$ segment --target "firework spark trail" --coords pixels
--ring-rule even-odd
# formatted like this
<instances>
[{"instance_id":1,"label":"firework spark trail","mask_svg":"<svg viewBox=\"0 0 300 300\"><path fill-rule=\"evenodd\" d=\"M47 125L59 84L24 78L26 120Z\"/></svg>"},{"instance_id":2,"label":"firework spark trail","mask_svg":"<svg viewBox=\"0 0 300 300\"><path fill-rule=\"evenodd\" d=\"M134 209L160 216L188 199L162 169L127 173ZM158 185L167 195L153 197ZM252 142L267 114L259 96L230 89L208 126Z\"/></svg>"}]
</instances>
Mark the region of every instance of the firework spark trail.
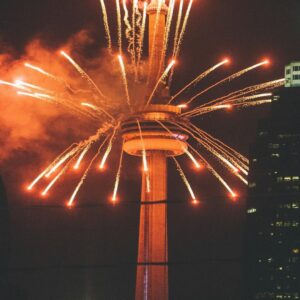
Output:
<instances>
[{"instance_id":1,"label":"firework spark trail","mask_svg":"<svg viewBox=\"0 0 300 300\"><path fill-rule=\"evenodd\" d=\"M51 93L52 92L42 87L28 83L21 80L16 80L15 83L19 86L23 86L28 87L28 88L37 90L46 92L50 93L49 92Z\"/></svg>"},{"instance_id":2,"label":"firework spark trail","mask_svg":"<svg viewBox=\"0 0 300 300\"><path fill-rule=\"evenodd\" d=\"M143 45L144 41L145 31L147 16L147 2L144 2L143 13L143 15L141 29L139 36L138 47L138 57L137 66L141 65L140 64L141 59L143 50Z\"/></svg>"},{"instance_id":3,"label":"firework spark trail","mask_svg":"<svg viewBox=\"0 0 300 300\"><path fill-rule=\"evenodd\" d=\"M99 166L99 169L104 169L105 164L110 153L112 149L113 141L116 134L117 130L119 126L119 125L115 127L114 128L114 129L109 141L108 146L103 157Z\"/></svg>"},{"instance_id":4,"label":"firework spark trail","mask_svg":"<svg viewBox=\"0 0 300 300\"><path fill-rule=\"evenodd\" d=\"M52 180L48 185L43 191L41 194L42 196L46 196L50 190L54 185L66 171L71 163L72 163L76 156L74 156L64 167Z\"/></svg>"},{"instance_id":5,"label":"firework spark trail","mask_svg":"<svg viewBox=\"0 0 300 300\"><path fill-rule=\"evenodd\" d=\"M32 190L33 187L47 174L52 167L53 166L67 153L73 148L76 147L77 149L78 145L79 144L75 143L71 145L54 159L54 161L42 172L37 176L27 188L27 190Z\"/></svg>"},{"instance_id":6,"label":"firework spark trail","mask_svg":"<svg viewBox=\"0 0 300 300\"><path fill-rule=\"evenodd\" d=\"M176 165L177 170L179 173L190 194L192 199L194 200L192 201L197 201L196 197L187 178L184 173L184 172L179 163L175 157L172 157Z\"/></svg>"},{"instance_id":7,"label":"firework spark trail","mask_svg":"<svg viewBox=\"0 0 300 300\"><path fill-rule=\"evenodd\" d=\"M164 80L175 63L175 62L173 59L170 64L167 67L161 76L158 80L151 94L150 95L148 100L146 104L149 105L160 83Z\"/></svg>"},{"instance_id":8,"label":"firework spark trail","mask_svg":"<svg viewBox=\"0 0 300 300\"><path fill-rule=\"evenodd\" d=\"M120 4L120 0L116 0L116 4L117 18L118 34L118 42L119 52L121 55L122 51L122 28L121 13Z\"/></svg>"},{"instance_id":9,"label":"firework spark trail","mask_svg":"<svg viewBox=\"0 0 300 300\"><path fill-rule=\"evenodd\" d=\"M225 167L235 175L241 179L238 175L239 169L234 166L229 160L224 157L208 144L202 139L198 138L200 137L195 136L191 130L184 127L177 123L175 123L171 122L187 132L192 136L193 136L195 140L200 144L198 145L202 145L217 158L219 159L219 163L220 161L224 167Z\"/></svg>"},{"instance_id":10,"label":"firework spark trail","mask_svg":"<svg viewBox=\"0 0 300 300\"><path fill-rule=\"evenodd\" d=\"M102 10L104 26L108 43L108 48L111 52L112 50L112 43L111 38L109 25L108 20L107 12L104 0L100 0L100 2Z\"/></svg>"},{"instance_id":11,"label":"firework spark trail","mask_svg":"<svg viewBox=\"0 0 300 300\"><path fill-rule=\"evenodd\" d=\"M74 164L74 168L75 170L79 169L81 163L87 153L91 147L93 142L90 142L84 149L81 153L75 165Z\"/></svg>"},{"instance_id":12,"label":"firework spark trail","mask_svg":"<svg viewBox=\"0 0 300 300\"><path fill-rule=\"evenodd\" d=\"M194 164L196 168L200 169L201 167L201 165L199 163L188 149L185 149L185 152L187 155L191 160ZM156 120L156 122L170 134L174 137L175 137L175 139L181 142L183 140L180 140L176 134L175 134L166 126L160 121ZM194 148L193 147L189 145L189 147L190 147L196 152Z\"/></svg>"},{"instance_id":13,"label":"firework spark trail","mask_svg":"<svg viewBox=\"0 0 300 300\"><path fill-rule=\"evenodd\" d=\"M49 178L52 174L56 172L57 169L61 166L69 159L73 156L80 150L82 146L80 145L79 145L64 155L56 164L52 166L45 176L47 178Z\"/></svg>"},{"instance_id":14,"label":"firework spark trail","mask_svg":"<svg viewBox=\"0 0 300 300\"><path fill-rule=\"evenodd\" d=\"M232 106L244 108L246 107L255 106L266 104L272 103L274 101L271 99L267 99L263 100L257 101L248 102L239 104L235 104Z\"/></svg>"},{"instance_id":15,"label":"firework spark trail","mask_svg":"<svg viewBox=\"0 0 300 300\"><path fill-rule=\"evenodd\" d=\"M187 103L188 104L192 102L197 98L210 90L228 81L230 81L239 77L247 73L248 72L268 63L267 61L264 61L259 63L244 69L233 74L219 81L205 89L200 92L191 98Z\"/></svg>"},{"instance_id":16,"label":"firework spark trail","mask_svg":"<svg viewBox=\"0 0 300 300\"><path fill-rule=\"evenodd\" d=\"M169 4L168 13L167 17L165 30L164 35L163 47L162 52L160 64L159 74L160 74L164 67L164 65L166 54L168 47L170 32L172 22L173 18L175 4L175 0L171 0Z\"/></svg>"},{"instance_id":17,"label":"firework spark trail","mask_svg":"<svg viewBox=\"0 0 300 300\"><path fill-rule=\"evenodd\" d=\"M24 62L24 66L43 75L50 79L55 81L63 85L68 91L72 91L72 89L69 84L66 83L64 79L58 77L46 71L39 67L38 67L26 62L25 64Z\"/></svg>"},{"instance_id":18,"label":"firework spark trail","mask_svg":"<svg viewBox=\"0 0 300 300\"><path fill-rule=\"evenodd\" d=\"M96 90L101 97L105 98L105 96L104 95L96 84L90 77L75 61L75 60L70 57L65 51L60 51L61 55L65 57L73 66L79 73L81 76L83 78Z\"/></svg>"},{"instance_id":19,"label":"firework spark trail","mask_svg":"<svg viewBox=\"0 0 300 300\"><path fill-rule=\"evenodd\" d=\"M193 129L194 125L191 124L188 128L188 131L191 135L193 131L193 133L198 134L197 138L194 134L193 137L209 151L213 154L225 164L228 168L232 170L235 175L240 171L241 171L246 175L248 175L248 171L244 168L244 164L239 161L238 158L229 153L224 149L209 139L204 134L204 138L202 134L205 131ZM177 122L177 126L181 126L178 124ZM183 127L179 127L183 129L185 128Z\"/></svg>"},{"instance_id":20,"label":"firework spark trail","mask_svg":"<svg viewBox=\"0 0 300 300\"><path fill-rule=\"evenodd\" d=\"M235 165L237 167L246 175L248 175L247 172L249 170L248 161L246 158L236 151L225 144L223 142L223 145L218 143L218 140L214 138L206 132L202 130L197 130L198 128L192 124L190 124L193 129L201 136L201 135L205 138L207 142L217 149L226 156L230 158L231 160ZM222 146L225 145L226 147Z\"/></svg>"},{"instance_id":21,"label":"firework spark trail","mask_svg":"<svg viewBox=\"0 0 300 300\"><path fill-rule=\"evenodd\" d=\"M18 91L17 94L17 95L30 97L33 98L49 102L48 100L50 99L44 99L46 98L36 95L38 94L25 92Z\"/></svg>"},{"instance_id":22,"label":"firework spark trail","mask_svg":"<svg viewBox=\"0 0 300 300\"><path fill-rule=\"evenodd\" d=\"M158 0L158 3L157 8L155 21L154 25L152 46L150 50L150 55L149 70L148 74L149 74L148 78L148 82L150 81L150 77L153 65L153 61L155 49L156 40L158 24L159 24L159 20L162 7L163 1L164 0Z\"/></svg>"},{"instance_id":23,"label":"firework spark trail","mask_svg":"<svg viewBox=\"0 0 300 300\"><path fill-rule=\"evenodd\" d=\"M237 197L237 195L232 189L229 185L222 177L208 162L203 156L199 154L204 162L205 162L206 166L211 172L220 182L228 191L233 199Z\"/></svg>"},{"instance_id":24,"label":"firework spark trail","mask_svg":"<svg viewBox=\"0 0 300 300\"><path fill-rule=\"evenodd\" d=\"M59 81L59 79L55 76L51 74L39 67L38 67L26 62L25 64L24 62L24 66L33 70L40 73L45 76L57 81Z\"/></svg>"},{"instance_id":25,"label":"firework spark trail","mask_svg":"<svg viewBox=\"0 0 300 300\"><path fill-rule=\"evenodd\" d=\"M98 156L108 137L107 135L106 137L99 147L96 154L94 156L91 160L89 164L79 182L70 198L68 202L68 206L72 206L78 193L86 178L91 167Z\"/></svg>"},{"instance_id":26,"label":"firework spark trail","mask_svg":"<svg viewBox=\"0 0 300 300\"><path fill-rule=\"evenodd\" d=\"M148 166L147 159L146 151L144 141L142 134L142 130L140 124L140 123L137 119L137 123L139 131L142 146L142 150L143 168L145 173L146 179L146 189L149 194L150 191L150 179L149 170Z\"/></svg>"},{"instance_id":27,"label":"firework spark trail","mask_svg":"<svg viewBox=\"0 0 300 300\"><path fill-rule=\"evenodd\" d=\"M85 147L89 144L94 142L98 140L103 133L110 129L109 125L107 129L107 125L106 127L100 128L95 135L91 136L86 140L81 142L78 144L73 144L66 150L49 166L49 170L45 176L47 178L49 177L63 164L71 157L75 155ZM76 147L73 146L76 145Z\"/></svg>"},{"instance_id":28,"label":"firework spark trail","mask_svg":"<svg viewBox=\"0 0 300 300\"><path fill-rule=\"evenodd\" d=\"M123 156L124 150L123 152L123 148L122 146L120 157L118 169L116 177L114 186L113 195L111 200L114 202L118 201L117 200L117 194L120 180L122 165L123 160Z\"/></svg>"},{"instance_id":29,"label":"firework spark trail","mask_svg":"<svg viewBox=\"0 0 300 300\"><path fill-rule=\"evenodd\" d=\"M203 79L215 70L222 66L223 65L229 62L227 61L229 60L225 59L212 67L208 69L199 75L189 83L185 86L178 92L174 95L172 96L168 103L169 104L176 98L193 85L194 85Z\"/></svg>"},{"instance_id":30,"label":"firework spark trail","mask_svg":"<svg viewBox=\"0 0 300 300\"><path fill-rule=\"evenodd\" d=\"M9 82L6 81L0 80L0 85L4 85L9 86L22 90L30 92L31 90L28 88L15 83Z\"/></svg>"},{"instance_id":31,"label":"firework spark trail","mask_svg":"<svg viewBox=\"0 0 300 300\"><path fill-rule=\"evenodd\" d=\"M178 13L177 19L175 32L173 46L173 55L171 56L175 57L178 41L180 27L181 23L183 8L183 0L180 0L180 3Z\"/></svg>"},{"instance_id":32,"label":"firework spark trail","mask_svg":"<svg viewBox=\"0 0 300 300\"><path fill-rule=\"evenodd\" d=\"M128 106L131 108L131 102L130 98L128 85L126 71L123 59L121 55L118 55L118 58L121 70L123 80L126 96Z\"/></svg>"},{"instance_id":33,"label":"firework spark trail","mask_svg":"<svg viewBox=\"0 0 300 300\"><path fill-rule=\"evenodd\" d=\"M129 15L126 3L126 0L123 0L124 18L123 18L126 28L125 33L126 39L127 37L128 45L127 50L131 56L131 60L132 62L133 63L135 59L133 51L133 42L132 31L132 27L129 21Z\"/></svg>"},{"instance_id":34,"label":"firework spark trail","mask_svg":"<svg viewBox=\"0 0 300 300\"><path fill-rule=\"evenodd\" d=\"M185 152L194 164L196 168L200 169L201 167L197 160L195 158L189 150L186 150Z\"/></svg>"},{"instance_id":35,"label":"firework spark trail","mask_svg":"<svg viewBox=\"0 0 300 300\"><path fill-rule=\"evenodd\" d=\"M234 105L238 105L250 100L254 100L259 98L268 97L272 96L272 93L260 93L262 94L258 94L245 97L235 97L227 98L221 102L221 98L208 102L213 104L208 106L209 105L204 104L193 110L189 112L182 114L191 117L199 116L212 111L224 108L230 108Z\"/></svg>"},{"instance_id":36,"label":"firework spark trail","mask_svg":"<svg viewBox=\"0 0 300 300\"><path fill-rule=\"evenodd\" d=\"M174 58L175 60L178 56L180 51L180 47L183 40L184 35L186 30L187 24L191 10L193 2L193 0L190 0L189 4L188 5L184 19L181 30L176 47L175 51L175 55Z\"/></svg>"},{"instance_id":37,"label":"firework spark trail","mask_svg":"<svg viewBox=\"0 0 300 300\"><path fill-rule=\"evenodd\" d=\"M173 48L172 58L176 59L175 58L178 41L180 28L182 18L183 6L183 0L180 0L179 8L177 18L175 33L174 35ZM174 70L172 70L170 75L168 84L171 85L172 80L174 72Z\"/></svg>"},{"instance_id":38,"label":"firework spark trail","mask_svg":"<svg viewBox=\"0 0 300 300\"><path fill-rule=\"evenodd\" d=\"M90 103L85 102L81 102L81 106L88 107L96 111L100 110L98 109L100 108Z\"/></svg>"},{"instance_id":39,"label":"firework spark trail","mask_svg":"<svg viewBox=\"0 0 300 300\"><path fill-rule=\"evenodd\" d=\"M203 104L197 107L196 110L200 109L200 108L208 106L213 104L219 102L232 99L238 97L245 96L259 91L266 90L278 87L284 85L285 79L283 78L281 79L280 79L259 84L244 88L240 90L233 92L232 92L227 95L220 97L216 99ZM188 112L181 115L188 115L188 114L193 112L195 110L192 110Z\"/></svg>"},{"instance_id":40,"label":"firework spark trail","mask_svg":"<svg viewBox=\"0 0 300 300\"><path fill-rule=\"evenodd\" d=\"M138 2L137 0L133 0L132 3L132 42L133 42L132 46L134 61L133 59L133 64L135 71L136 69L136 11ZM135 74L136 76L136 71Z\"/></svg>"}]
</instances>

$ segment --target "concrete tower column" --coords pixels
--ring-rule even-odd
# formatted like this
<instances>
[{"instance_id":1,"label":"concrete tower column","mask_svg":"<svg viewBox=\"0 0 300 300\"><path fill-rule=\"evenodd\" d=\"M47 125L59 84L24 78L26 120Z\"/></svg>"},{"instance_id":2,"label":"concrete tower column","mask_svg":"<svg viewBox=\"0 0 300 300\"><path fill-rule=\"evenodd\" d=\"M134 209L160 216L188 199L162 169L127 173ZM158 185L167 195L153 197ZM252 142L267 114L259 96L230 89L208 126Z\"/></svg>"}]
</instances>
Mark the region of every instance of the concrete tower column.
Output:
<instances>
[{"instance_id":1,"label":"concrete tower column","mask_svg":"<svg viewBox=\"0 0 300 300\"><path fill-rule=\"evenodd\" d=\"M152 0L148 7L147 12L149 16L149 74L148 72L149 80L149 85L151 89L158 79L161 67L165 64L161 65L162 61L162 56L163 52L162 51L164 42L166 21L166 17L168 10L168 8L163 0L162 2L159 16L157 13L159 6L159 0Z\"/></svg>"},{"instance_id":2,"label":"concrete tower column","mask_svg":"<svg viewBox=\"0 0 300 300\"><path fill-rule=\"evenodd\" d=\"M145 173L142 179L142 193L141 197L143 204L140 211L139 241L138 250L138 261L136 287L136 300L164 300L168 299L168 251L167 228L167 207L166 203L159 203L167 199L167 175L166 156L164 152L156 151L151 151L147 157L149 169L150 183L150 193L146 189L146 178Z\"/></svg>"}]
</instances>

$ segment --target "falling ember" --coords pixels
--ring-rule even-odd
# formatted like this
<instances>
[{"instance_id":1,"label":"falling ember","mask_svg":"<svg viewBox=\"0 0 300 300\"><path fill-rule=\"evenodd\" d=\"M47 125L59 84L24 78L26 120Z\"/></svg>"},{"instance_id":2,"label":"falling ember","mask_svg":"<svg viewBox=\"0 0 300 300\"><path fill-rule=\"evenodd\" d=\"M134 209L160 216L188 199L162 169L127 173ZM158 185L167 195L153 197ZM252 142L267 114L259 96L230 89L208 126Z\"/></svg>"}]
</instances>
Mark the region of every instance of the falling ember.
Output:
<instances>
[{"instance_id":1,"label":"falling ember","mask_svg":"<svg viewBox=\"0 0 300 300\"><path fill-rule=\"evenodd\" d=\"M127 78L126 71L122 56L120 55L118 55L118 58L121 70L123 80L125 89L126 97L128 106L131 107L131 104L129 92Z\"/></svg>"},{"instance_id":2,"label":"falling ember","mask_svg":"<svg viewBox=\"0 0 300 300\"><path fill-rule=\"evenodd\" d=\"M42 196L46 196L47 194L54 185L65 172L67 168L69 165L68 163L54 178L48 185L41 194Z\"/></svg>"},{"instance_id":3,"label":"falling ember","mask_svg":"<svg viewBox=\"0 0 300 300\"><path fill-rule=\"evenodd\" d=\"M172 157L176 165L178 171L181 177L189 192L193 201L194 204L194 201L198 201L197 200L193 191L190 184L189 183L179 163L175 157Z\"/></svg>"},{"instance_id":4,"label":"falling ember","mask_svg":"<svg viewBox=\"0 0 300 300\"><path fill-rule=\"evenodd\" d=\"M78 151L78 147L77 147L73 149L66 154L55 164L54 165L46 174L45 177L48 178L62 165L71 157Z\"/></svg>"},{"instance_id":5,"label":"falling ember","mask_svg":"<svg viewBox=\"0 0 300 300\"><path fill-rule=\"evenodd\" d=\"M187 150L185 152L189 157L192 161L197 169L200 169L201 167L201 166L192 154Z\"/></svg>"},{"instance_id":6,"label":"falling ember","mask_svg":"<svg viewBox=\"0 0 300 300\"><path fill-rule=\"evenodd\" d=\"M91 142L82 152L79 157L75 165L74 164L74 168L75 170L79 169L81 163L85 156L89 150L91 146Z\"/></svg>"},{"instance_id":7,"label":"falling ember","mask_svg":"<svg viewBox=\"0 0 300 300\"><path fill-rule=\"evenodd\" d=\"M34 179L34 180L27 188L28 191L31 191L36 184L46 175L49 169L48 167L47 169L46 169Z\"/></svg>"},{"instance_id":8,"label":"falling ember","mask_svg":"<svg viewBox=\"0 0 300 300\"><path fill-rule=\"evenodd\" d=\"M72 206L78 193L86 178L91 167L96 159L100 153L101 150L107 139L107 137L106 137L103 142L99 147L97 152L91 160L83 175L80 180L73 193L68 202L68 206Z\"/></svg>"},{"instance_id":9,"label":"falling ember","mask_svg":"<svg viewBox=\"0 0 300 300\"><path fill-rule=\"evenodd\" d=\"M120 158L118 169L115 182L114 187L113 195L112 198L112 202L116 202L117 200L117 195L120 179L122 165L123 157L123 146L122 148Z\"/></svg>"},{"instance_id":10,"label":"falling ember","mask_svg":"<svg viewBox=\"0 0 300 300\"><path fill-rule=\"evenodd\" d=\"M115 127L113 133L110 138L107 149L106 150L101 162L99 166L99 169L103 170L108 157L111 151L114 138L116 133L117 127Z\"/></svg>"},{"instance_id":11,"label":"falling ember","mask_svg":"<svg viewBox=\"0 0 300 300\"><path fill-rule=\"evenodd\" d=\"M94 110L98 110L98 108L94 105L89 103L83 102L82 101L81 105L87 107L88 107Z\"/></svg>"}]
</instances>

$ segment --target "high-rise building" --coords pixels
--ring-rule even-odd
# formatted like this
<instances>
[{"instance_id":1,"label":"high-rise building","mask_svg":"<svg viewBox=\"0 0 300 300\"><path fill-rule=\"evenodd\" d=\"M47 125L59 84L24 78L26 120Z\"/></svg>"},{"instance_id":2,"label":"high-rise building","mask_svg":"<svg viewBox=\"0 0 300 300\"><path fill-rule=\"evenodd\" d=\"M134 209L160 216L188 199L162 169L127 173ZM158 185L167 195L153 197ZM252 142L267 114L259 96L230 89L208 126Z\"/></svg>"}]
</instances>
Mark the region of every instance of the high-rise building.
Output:
<instances>
[{"instance_id":1,"label":"high-rise building","mask_svg":"<svg viewBox=\"0 0 300 300\"><path fill-rule=\"evenodd\" d=\"M295 65L300 67L300 63L293 63L286 67L286 79L292 78L287 86L275 92L269 116L259 123L256 140L251 149L250 158L250 166L247 210L245 260L245 299L249 300L260 299L300 299L300 159L300 84L293 80L296 70Z\"/></svg>"}]
</instances>

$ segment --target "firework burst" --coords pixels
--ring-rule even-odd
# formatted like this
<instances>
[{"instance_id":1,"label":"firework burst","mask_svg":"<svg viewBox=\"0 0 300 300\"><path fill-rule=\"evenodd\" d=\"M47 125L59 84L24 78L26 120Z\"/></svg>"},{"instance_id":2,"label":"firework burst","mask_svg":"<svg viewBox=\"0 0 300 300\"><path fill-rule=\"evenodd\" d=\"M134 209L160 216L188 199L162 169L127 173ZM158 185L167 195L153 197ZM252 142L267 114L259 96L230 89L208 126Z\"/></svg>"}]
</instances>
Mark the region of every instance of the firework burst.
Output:
<instances>
[{"instance_id":1,"label":"firework burst","mask_svg":"<svg viewBox=\"0 0 300 300\"><path fill-rule=\"evenodd\" d=\"M87 153L92 151L92 145L98 143L99 147L83 171L81 178L67 202L70 207L76 203L78 194L91 168L101 154L101 150L105 148L98 170L104 169L115 142L124 145L124 130L131 118L138 134L137 139L141 141L141 150L138 154L141 158L146 180L147 192L151 189L149 175L148 153L149 145L148 126L144 119L145 111L151 116L151 107L168 107L168 111L177 109L176 116L168 119L153 119L157 130L181 145L183 136L190 139L184 142L186 148L182 150L198 169L205 166L228 191L231 198L235 200L238 195L215 168L222 167L228 170L228 175L236 176L242 183L247 184L248 160L241 154L192 123L192 119L218 111L234 108L243 108L265 104L272 102L272 95L269 91L284 84L284 78L263 83L259 83L211 100L203 104L196 104L202 95L216 87L238 78L268 63L266 59L232 74L193 95L182 104L176 103L180 96L197 85L202 80L228 63L230 59L224 59L209 67L172 96L167 93L173 74L175 61L178 57L194 1L169 1L169 6L162 0L149 2L133 0L132 5L125 1L116 1L117 20L111 20L104 0L100 0L105 31L112 64L117 64L120 80L115 83L124 92L117 103L121 103L119 108L112 104L112 95L106 95L99 84L63 49L60 53L64 59L74 67L74 75L78 75L85 83L87 88L93 96L87 100L81 98L76 86L72 86L63 76L51 74L41 66L35 66L30 61L25 63L26 68L50 79L66 89L65 93L24 81L8 81L0 80L0 86L15 89L19 97L29 97L45 102L45 105L60 105L70 112L94 123L96 121L100 124L98 132L85 140L72 145L60 155L28 185L28 191L33 190L44 180L50 180L40 193L45 196L71 167L80 170L83 161L88 157ZM151 47L148 59L143 57L143 46L147 19L154 11L153 2L157 3ZM127 151L121 148L119 163L111 200L116 203L124 156ZM198 201L186 176L175 155L171 155L194 204ZM156 42L159 38L160 14L164 15L166 22L163 38L161 53L157 58ZM117 24L118 35L115 46L111 31L113 24ZM165 67L165 58L169 56L172 62ZM213 168L209 160L211 156L215 160ZM154 78L154 82L148 79L150 75ZM126 51L130 58L126 59ZM183 113L180 108L186 108ZM137 89L143 93L136 93ZM176 14L176 20L172 20Z\"/></svg>"}]
</instances>

